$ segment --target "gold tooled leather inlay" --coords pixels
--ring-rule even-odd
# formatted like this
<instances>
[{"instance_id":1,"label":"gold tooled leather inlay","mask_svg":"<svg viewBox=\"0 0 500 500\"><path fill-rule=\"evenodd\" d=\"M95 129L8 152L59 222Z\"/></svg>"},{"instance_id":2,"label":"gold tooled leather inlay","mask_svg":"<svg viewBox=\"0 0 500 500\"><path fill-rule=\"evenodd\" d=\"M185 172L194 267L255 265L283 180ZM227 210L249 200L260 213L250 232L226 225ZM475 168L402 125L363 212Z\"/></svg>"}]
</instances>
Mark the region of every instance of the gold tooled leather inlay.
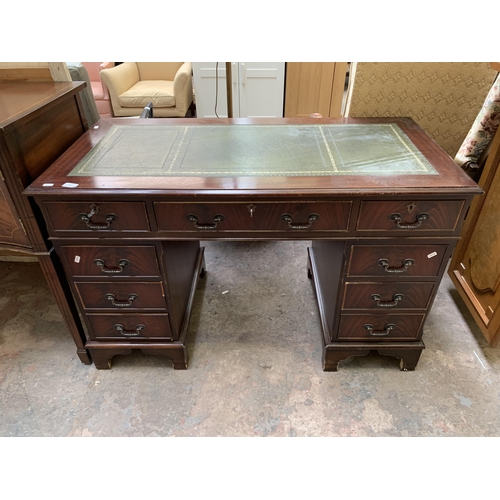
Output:
<instances>
[{"instance_id":1,"label":"gold tooled leather inlay","mask_svg":"<svg viewBox=\"0 0 500 500\"><path fill-rule=\"evenodd\" d=\"M433 175L436 171L398 126L392 123L378 124L271 125L250 125L178 126L162 125L127 126L115 125L69 175L76 176L162 176L201 177L220 176L229 177L252 176L320 176L345 175Z\"/></svg>"}]
</instances>

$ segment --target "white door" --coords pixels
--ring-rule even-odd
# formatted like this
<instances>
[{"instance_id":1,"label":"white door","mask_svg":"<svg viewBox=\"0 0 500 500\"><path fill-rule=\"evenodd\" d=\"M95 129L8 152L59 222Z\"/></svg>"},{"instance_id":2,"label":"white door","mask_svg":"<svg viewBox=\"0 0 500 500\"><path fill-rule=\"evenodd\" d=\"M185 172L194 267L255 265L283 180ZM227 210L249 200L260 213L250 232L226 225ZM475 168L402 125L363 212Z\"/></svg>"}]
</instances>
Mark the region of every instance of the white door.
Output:
<instances>
[{"instance_id":1,"label":"white door","mask_svg":"<svg viewBox=\"0 0 500 500\"><path fill-rule=\"evenodd\" d=\"M264 118L283 117L284 91L284 71L285 63L281 62L240 62L238 70L239 90L239 117Z\"/></svg>"}]
</instances>

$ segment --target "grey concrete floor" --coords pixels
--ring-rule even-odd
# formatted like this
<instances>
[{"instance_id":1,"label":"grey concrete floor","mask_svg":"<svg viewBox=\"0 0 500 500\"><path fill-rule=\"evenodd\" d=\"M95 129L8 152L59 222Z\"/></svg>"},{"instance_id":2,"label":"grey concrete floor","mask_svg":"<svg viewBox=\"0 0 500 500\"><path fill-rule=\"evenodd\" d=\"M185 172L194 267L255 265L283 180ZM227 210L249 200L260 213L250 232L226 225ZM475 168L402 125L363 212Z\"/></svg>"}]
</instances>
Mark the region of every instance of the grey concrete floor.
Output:
<instances>
[{"instance_id":1,"label":"grey concrete floor","mask_svg":"<svg viewBox=\"0 0 500 500\"><path fill-rule=\"evenodd\" d=\"M424 330L425 349L415 372L400 372L398 359L373 355L351 358L340 363L338 372L321 371L321 340L318 313L312 286L306 271L307 242L205 242L207 275L199 284L189 330L190 363L188 370L174 370L168 360L135 352L129 356L115 356L111 370L101 370L80 363L73 343L37 263L0 262L0 436L498 436L500 428L500 350L489 347L461 301L451 281L445 276Z\"/></svg>"}]
</instances>

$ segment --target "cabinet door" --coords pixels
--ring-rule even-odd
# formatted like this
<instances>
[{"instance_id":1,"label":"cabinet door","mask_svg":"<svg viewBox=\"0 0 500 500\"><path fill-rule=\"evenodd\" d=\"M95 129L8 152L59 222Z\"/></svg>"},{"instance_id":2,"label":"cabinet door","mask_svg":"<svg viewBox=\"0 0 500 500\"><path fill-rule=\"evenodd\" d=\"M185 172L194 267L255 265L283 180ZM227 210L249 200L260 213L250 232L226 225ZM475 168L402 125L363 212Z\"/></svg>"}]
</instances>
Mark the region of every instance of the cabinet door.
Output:
<instances>
[{"instance_id":1,"label":"cabinet door","mask_svg":"<svg viewBox=\"0 0 500 500\"><path fill-rule=\"evenodd\" d=\"M284 87L284 62L240 62L238 69L239 93L239 117L262 118L274 118L283 117Z\"/></svg>"},{"instance_id":2,"label":"cabinet door","mask_svg":"<svg viewBox=\"0 0 500 500\"><path fill-rule=\"evenodd\" d=\"M313 113L319 113L324 117L340 117L347 69L347 63L323 62L293 62L287 64L286 79L285 117L308 117Z\"/></svg>"},{"instance_id":3,"label":"cabinet door","mask_svg":"<svg viewBox=\"0 0 500 500\"><path fill-rule=\"evenodd\" d=\"M0 245L8 245L11 247L20 247L24 249L31 249L31 244L22 226L21 221L0 171Z\"/></svg>"},{"instance_id":4,"label":"cabinet door","mask_svg":"<svg viewBox=\"0 0 500 500\"><path fill-rule=\"evenodd\" d=\"M202 118L213 118L218 117L223 118L227 118L226 70L225 62L193 62L192 65L197 117ZM218 79L216 79L216 65L218 64L217 71Z\"/></svg>"}]
</instances>

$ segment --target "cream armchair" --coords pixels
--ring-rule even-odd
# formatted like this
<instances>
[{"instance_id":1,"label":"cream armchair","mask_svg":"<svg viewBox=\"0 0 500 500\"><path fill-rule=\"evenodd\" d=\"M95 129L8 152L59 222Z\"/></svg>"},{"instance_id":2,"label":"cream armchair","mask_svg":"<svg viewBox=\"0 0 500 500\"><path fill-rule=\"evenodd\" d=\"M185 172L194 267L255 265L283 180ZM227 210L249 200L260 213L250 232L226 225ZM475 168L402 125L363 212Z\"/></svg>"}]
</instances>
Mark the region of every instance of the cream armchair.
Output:
<instances>
[{"instance_id":1,"label":"cream armchair","mask_svg":"<svg viewBox=\"0 0 500 500\"><path fill-rule=\"evenodd\" d=\"M100 72L101 79L108 89L114 116L120 117L129 116L140 116L145 106L152 102L155 117L184 117L193 102L192 73L190 62L126 62L112 68L106 69Z\"/></svg>"}]
</instances>

